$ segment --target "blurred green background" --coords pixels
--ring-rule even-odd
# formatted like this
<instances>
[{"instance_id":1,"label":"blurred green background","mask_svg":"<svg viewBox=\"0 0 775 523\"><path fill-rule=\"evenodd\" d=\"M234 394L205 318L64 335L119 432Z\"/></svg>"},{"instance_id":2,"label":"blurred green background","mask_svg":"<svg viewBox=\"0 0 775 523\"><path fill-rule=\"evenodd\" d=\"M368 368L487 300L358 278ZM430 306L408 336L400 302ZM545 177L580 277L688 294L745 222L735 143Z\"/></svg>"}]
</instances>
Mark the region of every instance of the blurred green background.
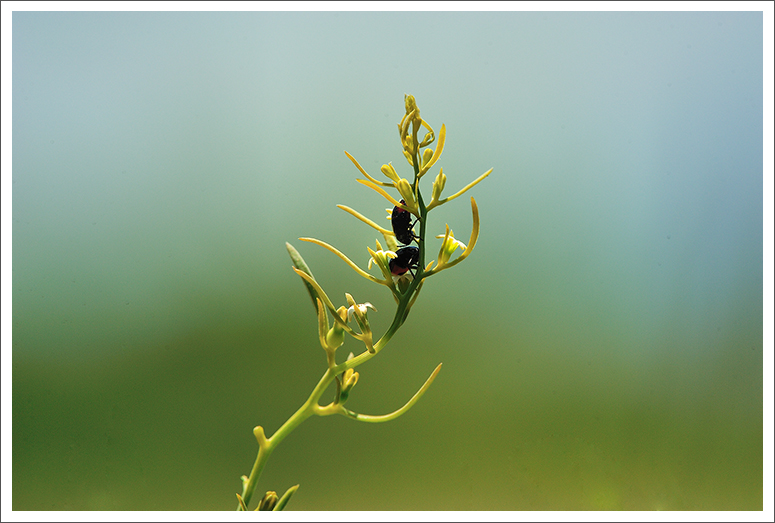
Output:
<instances>
[{"instance_id":1,"label":"blurred green background","mask_svg":"<svg viewBox=\"0 0 775 523\"><path fill-rule=\"evenodd\" d=\"M341 202L382 222L387 201L354 181L358 173L342 152L350 151L373 176L389 161L409 177L397 137L405 92L415 95L424 118L437 129L448 126L442 160L449 195L491 167L494 173L472 191L480 207L482 230L478 246L467 262L428 281L406 324L383 352L365 365L347 407L378 415L402 406L440 361L445 364L433 387L413 409L391 424L369 425L339 417L309 419L271 457L258 491L301 485L290 510L531 510L535 509L762 510L762 13L15 13L13 24L13 510L231 510L258 448L251 428L260 423L270 435L304 401L325 369L313 309L284 249L287 240L298 248L327 292L342 305L345 291L379 309L369 315L378 334L388 326L395 306L387 290L364 281L329 252L296 239L307 235L329 241L365 266L374 231L335 207ZM465 197L430 214L429 231L436 235L449 225L465 242L472 222ZM339 357L363 348L348 340Z\"/></svg>"}]
</instances>

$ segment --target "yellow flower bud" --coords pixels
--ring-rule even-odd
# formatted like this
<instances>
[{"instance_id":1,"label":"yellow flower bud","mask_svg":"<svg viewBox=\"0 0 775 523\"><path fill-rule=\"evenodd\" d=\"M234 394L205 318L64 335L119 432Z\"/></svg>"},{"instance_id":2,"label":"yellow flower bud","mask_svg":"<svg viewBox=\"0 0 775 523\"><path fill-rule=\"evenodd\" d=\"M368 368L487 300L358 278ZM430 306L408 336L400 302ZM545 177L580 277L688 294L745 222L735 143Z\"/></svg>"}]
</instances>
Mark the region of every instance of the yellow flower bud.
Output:
<instances>
[{"instance_id":1,"label":"yellow flower bud","mask_svg":"<svg viewBox=\"0 0 775 523\"><path fill-rule=\"evenodd\" d=\"M404 148L403 152L409 164L413 166L413 160L411 154L405 149Z\"/></svg>"},{"instance_id":2,"label":"yellow flower bud","mask_svg":"<svg viewBox=\"0 0 775 523\"><path fill-rule=\"evenodd\" d=\"M359 374L352 369L348 369L343 375L341 380L342 382L342 387L339 395L339 399L338 403L343 404L347 401L350 392L357 383Z\"/></svg>"},{"instance_id":3,"label":"yellow flower bud","mask_svg":"<svg viewBox=\"0 0 775 523\"><path fill-rule=\"evenodd\" d=\"M383 174L394 182L399 182L399 177L395 169L392 165L392 163L382 165L381 170Z\"/></svg>"},{"instance_id":4,"label":"yellow flower bud","mask_svg":"<svg viewBox=\"0 0 775 523\"><path fill-rule=\"evenodd\" d=\"M438 201L446 183L446 176L441 168L439 173L434 181L432 188L432 201Z\"/></svg>"},{"instance_id":5,"label":"yellow flower bud","mask_svg":"<svg viewBox=\"0 0 775 523\"><path fill-rule=\"evenodd\" d=\"M425 136L421 143L419 145L422 149L422 147L426 147L432 143L435 139L435 135L433 130L431 129ZM427 122L426 125L427 127Z\"/></svg>"},{"instance_id":6,"label":"yellow flower bud","mask_svg":"<svg viewBox=\"0 0 775 523\"><path fill-rule=\"evenodd\" d=\"M412 111L417 110L417 107L415 98L413 95L409 95L405 94L405 106L406 114L410 114Z\"/></svg>"},{"instance_id":7,"label":"yellow flower bud","mask_svg":"<svg viewBox=\"0 0 775 523\"><path fill-rule=\"evenodd\" d=\"M417 203L414 196L412 185L405 179L400 179L397 183L397 188L403 199L405 203L404 203L411 213L417 214Z\"/></svg>"},{"instance_id":8,"label":"yellow flower bud","mask_svg":"<svg viewBox=\"0 0 775 523\"><path fill-rule=\"evenodd\" d=\"M423 152L423 156L421 162L421 166L425 165L433 156L434 151L432 150L434 149L425 149Z\"/></svg>"}]
</instances>

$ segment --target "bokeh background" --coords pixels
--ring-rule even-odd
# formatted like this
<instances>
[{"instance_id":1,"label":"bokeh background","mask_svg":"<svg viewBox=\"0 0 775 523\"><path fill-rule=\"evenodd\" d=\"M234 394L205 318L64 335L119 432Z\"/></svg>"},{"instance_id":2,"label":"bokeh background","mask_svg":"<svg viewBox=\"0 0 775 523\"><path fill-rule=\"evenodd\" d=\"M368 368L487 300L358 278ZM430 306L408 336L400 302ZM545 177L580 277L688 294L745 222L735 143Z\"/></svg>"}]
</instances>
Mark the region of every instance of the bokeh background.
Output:
<instances>
[{"instance_id":1,"label":"bokeh background","mask_svg":"<svg viewBox=\"0 0 775 523\"><path fill-rule=\"evenodd\" d=\"M384 414L405 403L440 361L445 364L435 384L413 409L391 424L369 425L339 417L310 419L273 454L258 488L262 492L302 485L288 508L298 510L762 509L762 78L762 13L712 13L51 13L15 12L13 16L13 510L230 509L258 450L251 428L260 423L271 434L304 401L325 369L312 307L284 249L286 240L297 246L330 296L343 305L345 291L376 306L370 317L378 333L388 326L395 306L388 292L358 276L330 253L296 238L309 235L331 242L364 266L375 232L334 206L345 203L381 222L387 202L355 181L358 173L342 152L350 151L373 176L389 161L408 177L396 131L406 92L415 95L424 118L437 129L448 126L442 160L449 195L491 167L494 173L471 192L481 208L480 242L467 262L428 281L407 322L384 351L364 366L348 406L363 413ZM470 206L463 197L431 214L430 232L442 233L447 222L463 241L471 231ZM348 340L339 357L363 348Z\"/></svg>"}]
</instances>

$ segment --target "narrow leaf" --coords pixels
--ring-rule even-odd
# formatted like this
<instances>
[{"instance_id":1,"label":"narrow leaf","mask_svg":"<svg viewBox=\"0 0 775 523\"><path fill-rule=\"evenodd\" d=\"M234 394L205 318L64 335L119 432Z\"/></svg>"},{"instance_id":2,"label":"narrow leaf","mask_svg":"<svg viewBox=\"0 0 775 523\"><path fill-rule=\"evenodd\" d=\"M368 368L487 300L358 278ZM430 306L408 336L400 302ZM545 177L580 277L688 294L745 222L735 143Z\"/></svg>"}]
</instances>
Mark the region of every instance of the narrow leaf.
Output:
<instances>
[{"instance_id":1,"label":"narrow leaf","mask_svg":"<svg viewBox=\"0 0 775 523\"><path fill-rule=\"evenodd\" d=\"M299 253L290 243L286 242L286 247L295 267L307 274L314 279L311 271ZM309 293L317 313L317 302L318 294L314 287L304 279L302 279Z\"/></svg>"},{"instance_id":2,"label":"narrow leaf","mask_svg":"<svg viewBox=\"0 0 775 523\"><path fill-rule=\"evenodd\" d=\"M282 511L285 507L292 496L296 491L299 487L298 483L297 485L290 487L283 495L279 500L275 506L273 510L276 511Z\"/></svg>"}]
</instances>

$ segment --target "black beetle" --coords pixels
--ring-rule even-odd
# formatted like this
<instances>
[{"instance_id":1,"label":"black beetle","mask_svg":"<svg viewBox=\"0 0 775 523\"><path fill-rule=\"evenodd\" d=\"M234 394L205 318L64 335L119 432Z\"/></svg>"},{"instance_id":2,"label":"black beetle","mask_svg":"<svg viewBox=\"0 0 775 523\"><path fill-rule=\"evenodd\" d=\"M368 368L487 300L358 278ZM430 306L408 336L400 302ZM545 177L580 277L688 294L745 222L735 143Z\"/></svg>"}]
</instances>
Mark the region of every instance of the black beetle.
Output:
<instances>
[{"instance_id":1,"label":"black beetle","mask_svg":"<svg viewBox=\"0 0 775 523\"><path fill-rule=\"evenodd\" d=\"M400 249L396 252L396 258L391 259L389 262L389 267L393 276L401 276L408 272L416 269L419 262L419 248L412 246L408 246ZM413 271L412 274L414 276Z\"/></svg>"},{"instance_id":2,"label":"black beetle","mask_svg":"<svg viewBox=\"0 0 775 523\"><path fill-rule=\"evenodd\" d=\"M398 206L393 209L391 216L393 231L397 240L403 244L409 244L414 240L419 240L419 237L415 235L412 229L417 221L412 222L412 214ZM403 198L399 203L405 204Z\"/></svg>"}]
</instances>

